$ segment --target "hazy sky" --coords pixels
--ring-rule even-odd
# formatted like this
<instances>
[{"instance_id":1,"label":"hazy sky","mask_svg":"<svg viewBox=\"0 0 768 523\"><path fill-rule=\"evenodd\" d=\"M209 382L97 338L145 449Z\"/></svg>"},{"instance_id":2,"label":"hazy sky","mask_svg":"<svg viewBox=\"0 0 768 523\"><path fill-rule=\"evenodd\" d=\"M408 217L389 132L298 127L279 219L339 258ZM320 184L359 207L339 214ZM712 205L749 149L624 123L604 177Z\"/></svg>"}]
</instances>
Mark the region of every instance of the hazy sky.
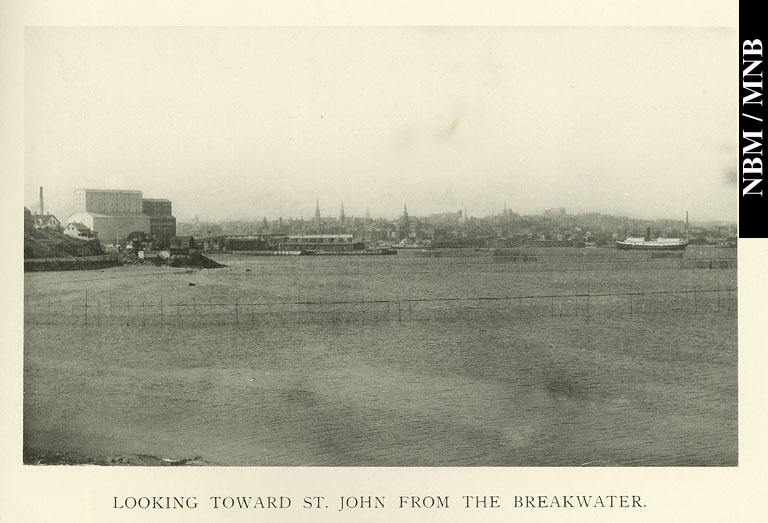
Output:
<instances>
[{"instance_id":1,"label":"hazy sky","mask_svg":"<svg viewBox=\"0 0 768 523\"><path fill-rule=\"evenodd\" d=\"M317 196L323 215L337 215L342 201L347 215L397 216L406 202L411 216L463 209L479 217L508 208L526 214L561 205L571 212L594 211L642 217L683 217L687 209L693 220L736 220L738 121L738 35L734 29L606 28L31 28L26 31L25 120L25 204L36 211L39 185L45 187L46 208L64 221L73 209L73 190L79 187L141 189L148 198L171 198L177 218L226 219L313 216Z\"/></svg>"}]
</instances>

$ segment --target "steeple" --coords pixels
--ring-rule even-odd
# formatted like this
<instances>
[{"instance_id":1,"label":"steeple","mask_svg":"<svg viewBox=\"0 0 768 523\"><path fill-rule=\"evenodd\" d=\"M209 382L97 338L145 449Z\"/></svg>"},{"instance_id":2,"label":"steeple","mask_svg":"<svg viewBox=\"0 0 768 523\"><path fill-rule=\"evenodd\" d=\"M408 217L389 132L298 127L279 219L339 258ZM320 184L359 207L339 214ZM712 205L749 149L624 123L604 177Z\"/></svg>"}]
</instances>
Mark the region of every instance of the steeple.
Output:
<instances>
[{"instance_id":1,"label":"steeple","mask_svg":"<svg viewBox=\"0 0 768 523\"><path fill-rule=\"evenodd\" d=\"M341 203L341 207L339 219L342 225L343 224L344 224L346 219L344 209L343 200Z\"/></svg>"},{"instance_id":2,"label":"steeple","mask_svg":"<svg viewBox=\"0 0 768 523\"><path fill-rule=\"evenodd\" d=\"M407 204L404 204L404 211L403 216L406 218L408 218Z\"/></svg>"},{"instance_id":3,"label":"steeple","mask_svg":"<svg viewBox=\"0 0 768 523\"><path fill-rule=\"evenodd\" d=\"M320 220L319 197L318 199L317 197L316 201L315 220L319 222Z\"/></svg>"}]
</instances>

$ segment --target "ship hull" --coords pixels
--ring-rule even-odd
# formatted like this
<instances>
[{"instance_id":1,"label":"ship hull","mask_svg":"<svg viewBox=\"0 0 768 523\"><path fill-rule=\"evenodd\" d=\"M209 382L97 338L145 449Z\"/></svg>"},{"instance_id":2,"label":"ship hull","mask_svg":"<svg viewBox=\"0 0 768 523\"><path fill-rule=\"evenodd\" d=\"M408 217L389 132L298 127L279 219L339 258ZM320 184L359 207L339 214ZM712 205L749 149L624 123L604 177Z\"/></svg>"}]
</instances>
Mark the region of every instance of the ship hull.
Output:
<instances>
[{"instance_id":1,"label":"ship hull","mask_svg":"<svg viewBox=\"0 0 768 523\"><path fill-rule=\"evenodd\" d=\"M688 245L687 243L670 243L666 244L654 243L653 241L638 243L630 243L618 241L615 243L618 250L635 250L658 251L676 251L685 250Z\"/></svg>"}]
</instances>

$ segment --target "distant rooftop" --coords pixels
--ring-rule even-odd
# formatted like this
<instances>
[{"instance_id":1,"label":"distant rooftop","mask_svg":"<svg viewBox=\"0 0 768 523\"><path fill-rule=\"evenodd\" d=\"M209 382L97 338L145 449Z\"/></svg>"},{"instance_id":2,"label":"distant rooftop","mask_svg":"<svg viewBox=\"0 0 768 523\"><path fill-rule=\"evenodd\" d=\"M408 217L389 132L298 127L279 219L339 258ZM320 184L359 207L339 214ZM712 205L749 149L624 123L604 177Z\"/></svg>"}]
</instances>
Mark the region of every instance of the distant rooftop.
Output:
<instances>
[{"instance_id":1,"label":"distant rooftop","mask_svg":"<svg viewBox=\"0 0 768 523\"><path fill-rule=\"evenodd\" d=\"M135 190L113 189L97 189L79 188L74 191L83 190L81 191L92 192L115 193L136 193L140 194L143 192L140 190Z\"/></svg>"},{"instance_id":2,"label":"distant rooftop","mask_svg":"<svg viewBox=\"0 0 768 523\"><path fill-rule=\"evenodd\" d=\"M143 201L152 202L165 202L170 203L170 200L161 198L143 198Z\"/></svg>"},{"instance_id":3,"label":"distant rooftop","mask_svg":"<svg viewBox=\"0 0 768 523\"><path fill-rule=\"evenodd\" d=\"M118 217L130 218L145 217L149 217L149 215L143 213L113 213L107 214L88 211L76 211L69 216L71 217L77 215L88 215L94 217Z\"/></svg>"},{"instance_id":4,"label":"distant rooftop","mask_svg":"<svg viewBox=\"0 0 768 523\"><path fill-rule=\"evenodd\" d=\"M80 231L89 231L90 229L86 226L83 224L79 222L70 222L67 226L72 226L79 230Z\"/></svg>"}]
</instances>

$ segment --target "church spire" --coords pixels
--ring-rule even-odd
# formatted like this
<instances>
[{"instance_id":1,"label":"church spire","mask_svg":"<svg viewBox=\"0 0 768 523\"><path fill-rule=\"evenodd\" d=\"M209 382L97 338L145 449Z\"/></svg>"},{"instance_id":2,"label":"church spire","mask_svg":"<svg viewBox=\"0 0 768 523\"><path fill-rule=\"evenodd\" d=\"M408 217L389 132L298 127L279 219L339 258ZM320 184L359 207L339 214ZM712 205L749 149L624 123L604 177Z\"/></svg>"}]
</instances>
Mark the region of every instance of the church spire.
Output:
<instances>
[{"instance_id":1,"label":"church spire","mask_svg":"<svg viewBox=\"0 0 768 523\"><path fill-rule=\"evenodd\" d=\"M320 220L319 197L318 199L317 197L316 201L315 220L319 222Z\"/></svg>"}]
</instances>

